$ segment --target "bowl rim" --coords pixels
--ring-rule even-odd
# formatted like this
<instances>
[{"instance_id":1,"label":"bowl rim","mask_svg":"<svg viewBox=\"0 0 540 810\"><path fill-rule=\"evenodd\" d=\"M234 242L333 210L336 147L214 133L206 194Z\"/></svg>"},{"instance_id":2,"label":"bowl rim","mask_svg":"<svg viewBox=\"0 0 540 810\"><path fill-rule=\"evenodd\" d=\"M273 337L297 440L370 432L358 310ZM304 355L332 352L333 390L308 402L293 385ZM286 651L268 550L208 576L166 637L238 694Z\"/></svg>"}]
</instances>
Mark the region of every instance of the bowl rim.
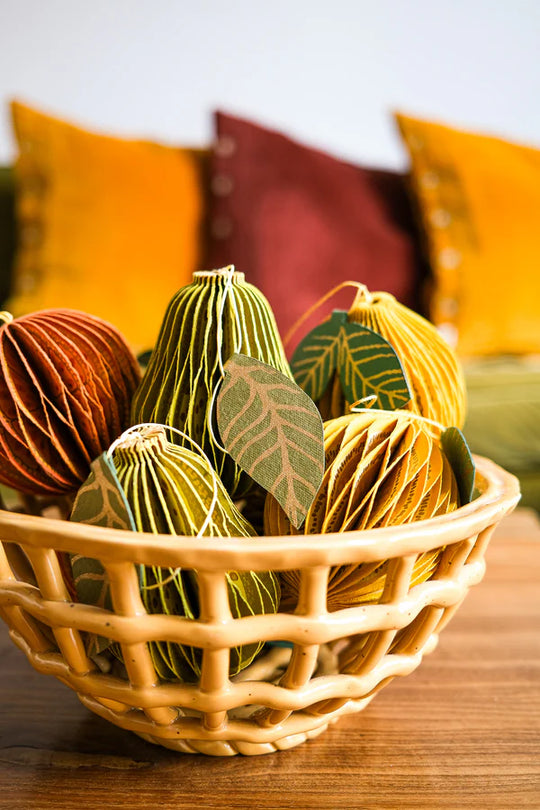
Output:
<instances>
[{"instance_id":1,"label":"bowl rim","mask_svg":"<svg viewBox=\"0 0 540 810\"><path fill-rule=\"evenodd\" d=\"M373 561L420 553L467 538L495 525L516 506L520 498L519 482L515 476L485 457L474 455L477 474L476 483L481 493L474 500L450 513L420 521L374 529L310 535L240 537L201 537L155 534L116 529L0 510L0 542L11 542L38 548L53 548L57 551L82 554L107 562L130 562L138 564L201 569L208 571L286 569L308 566L321 566Z\"/></svg>"}]
</instances>

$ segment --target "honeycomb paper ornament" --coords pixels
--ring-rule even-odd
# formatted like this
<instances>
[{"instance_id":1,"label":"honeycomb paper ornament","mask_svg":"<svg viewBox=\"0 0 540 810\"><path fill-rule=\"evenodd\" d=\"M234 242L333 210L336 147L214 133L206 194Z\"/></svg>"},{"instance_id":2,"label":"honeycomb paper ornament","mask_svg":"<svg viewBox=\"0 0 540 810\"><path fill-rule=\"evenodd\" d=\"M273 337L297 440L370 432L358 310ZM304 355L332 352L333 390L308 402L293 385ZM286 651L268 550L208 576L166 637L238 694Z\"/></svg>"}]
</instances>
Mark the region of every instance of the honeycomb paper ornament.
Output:
<instances>
[{"instance_id":1,"label":"honeycomb paper ornament","mask_svg":"<svg viewBox=\"0 0 540 810\"><path fill-rule=\"evenodd\" d=\"M441 336L433 325L421 316L397 301L391 294L384 292L371 293L364 285L354 284L357 288L357 294L347 314L347 324L357 324L381 336L393 349L399 360L410 391L410 401L406 404L390 407L404 407L418 414L445 426L463 427L466 411L466 395L464 378L460 363L453 349ZM324 419L335 418L348 412L355 402L347 402L340 377L341 368L337 368L325 390L318 393L315 398ZM306 349L313 355L312 374L318 364L322 363L324 344L320 331L324 331L324 322L304 338L294 353L291 364L297 382L304 387ZM345 352L336 353L338 366ZM385 408L389 406L379 400L376 407ZM330 329L331 320L326 322ZM390 365L387 374L392 373ZM322 348L319 352L316 343Z\"/></svg>"},{"instance_id":2,"label":"honeycomb paper ornament","mask_svg":"<svg viewBox=\"0 0 540 810\"><path fill-rule=\"evenodd\" d=\"M132 529L140 532L193 536L250 537L256 532L234 505L206 458L199 453L168 441L164 425L148 424L134 427L125 432L93 466L93 475L78 493L71 520ZM142 600L149 613L164 613L193 619L197 617L199 609L196 571L163 569L155 566L141 566L139 575ZM232 572L226 575L230 609L234 617L276 612L279 601L279 581L271 572ZM200 675L202 650L190 646L155 640L149 645L156 671L162 679L196 680ZM98 561L78 556L71 559L74 581L79 600L92 604L108 605L108 585L104 569ZM231 649L230 670L232 675L249 665L262 648L262 644L249 644ZM102 651L108 644L93 638L96 652Z\"/></svg>"},{"instance_id":3,"label":"honeycomb paper ornament","mask_svg":"<svg viewBox=\"0 0 540 810\"><path fill-rule=\"evenodd\" d=\"M455 510L459 505L458 485L452 468L433 432L432 426L416 416L405 412L369 412L353 413L325 422L326 470L321 487L308 513L302 530L304 534L334 533L396 525L428 518ZM384 587L387 562L374 565L344 566L331 569L328 587L328 611L379 600ZM298 534L272 496L268 496L265 505L265 532L269 535ZM282 577L282 608L293 609L296 604L300 580L298 571L284 573ZM424 581L434 570L440 551L433 551L420 556L414 569L413 584Z\"/></svg>"},{"instance_id":4,"label":"honeycomb paper ornament","mask_svg":"<svg viewBox=\"0 0 540 810\"><path fill-rule=\"evenodd\" d=\"M215 271L195 273L192 283L180 289L169 304L156 345L141 383L134 397L131 417L133 423L154 422L170 425L184 432L202 447L231 495L238 498L254 486L250 477L242 471L216 440L217 430L213 408L217 388L224 375L224 364L235 353L249 356L261 361L292 377L278 332L274 316L266 299L254 286L245 282L243 273L235 272L233 267Z\"/></svg>"},{"instance_id":5,"label":"honeycomb paper ornament","mask_svg":"<svg viewBox=\"0 0 540 810\"><path fill-rule=\"evenodd\" d=\"M75 491L88 475L91 461L108 447L114 438L128 425L131 398L140 378L138 363L127 343L116 327L98 318L76 310L50 309L13 319L9 313L1 313L0 342L0 482L23 493L37 495L58 495Z\"/></svg>"}]
</instances>

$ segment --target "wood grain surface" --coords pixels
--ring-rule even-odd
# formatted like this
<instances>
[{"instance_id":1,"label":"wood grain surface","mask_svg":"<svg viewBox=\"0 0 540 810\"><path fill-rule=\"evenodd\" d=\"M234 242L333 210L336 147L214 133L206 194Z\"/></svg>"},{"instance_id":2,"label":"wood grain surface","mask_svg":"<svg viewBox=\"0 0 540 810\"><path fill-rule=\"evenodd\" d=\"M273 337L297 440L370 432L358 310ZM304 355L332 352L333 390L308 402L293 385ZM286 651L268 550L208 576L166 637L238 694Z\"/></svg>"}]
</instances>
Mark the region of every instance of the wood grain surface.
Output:
<instances>
[{"instance_id":1,"label":"wood grain surface","mask_svg":"<svg viewBox=\"0 0 540 810\"><path fill-rule=\"evenodd\" d=\"M316 739L291 750L260 757L220 759L178 754L153 746L87 712L74 693L53 678L36 673L9 639L6 626L0 623L0 809L5 810L93 810L103 808L179 810L323 808L327 810L393 809L442 810L540 808L540 526L532 513L518 510L499 527L487 551L487 573L482 583L472 589L456 616L442 633L439 645L414 673L388 685L363 712L342 719Z\"/></svg>"}]
</instances>

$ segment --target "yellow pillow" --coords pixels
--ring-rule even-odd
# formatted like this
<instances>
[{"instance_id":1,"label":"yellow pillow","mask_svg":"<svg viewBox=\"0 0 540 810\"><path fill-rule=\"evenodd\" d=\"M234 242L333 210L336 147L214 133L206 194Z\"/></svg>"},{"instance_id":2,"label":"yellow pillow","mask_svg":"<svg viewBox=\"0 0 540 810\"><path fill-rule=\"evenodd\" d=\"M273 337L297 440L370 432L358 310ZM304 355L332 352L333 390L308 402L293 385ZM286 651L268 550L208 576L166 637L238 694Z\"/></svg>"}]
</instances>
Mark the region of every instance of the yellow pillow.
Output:
<instances>
[{"instance_id":1,"label":"yellow pillow","mask_svg":"<svg viewBox=\"0 0 540 810\"><path fill-rule=\"evenodd\" d=\"M462 131L398 114L396 118L411 158L413 186L427 238L434 278L430 317L457 347L462 356L508 353L521 354L540 351L540 150L511 143L501 139Z\"/></svg>"},{"instance_id":2,"label":"yellow pillow","mask_svg":"<svg viewBox=\"0 0 540 810\"><path fill-rule=\"evenodd\" d=\"M19 152L16 164L16 207L19 235L13 295L7 306L14 315L51 307L73 307L100 316L118 327L136 351L153 347L168 301L179 287L191 281L191 273L198 268L201 244L200 235L204 207L202 175L205 152L94 134L13 101L12 116Z\"/></svg>"}]
</instances>

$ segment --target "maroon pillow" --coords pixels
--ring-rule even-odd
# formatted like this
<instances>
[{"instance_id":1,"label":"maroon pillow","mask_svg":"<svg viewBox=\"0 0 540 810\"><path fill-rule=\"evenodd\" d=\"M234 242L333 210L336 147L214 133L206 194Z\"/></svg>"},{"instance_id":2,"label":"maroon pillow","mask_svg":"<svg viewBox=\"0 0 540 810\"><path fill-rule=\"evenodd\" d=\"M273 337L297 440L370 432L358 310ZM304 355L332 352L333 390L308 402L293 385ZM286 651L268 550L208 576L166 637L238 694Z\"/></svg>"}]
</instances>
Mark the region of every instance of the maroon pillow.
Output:
<instances>
[{"instance_id":1,"label":"maroon pillow","mask_svg":"<svg viewBox=\"0 0 540 810\"><path fill-rule=\"evenodd\" d=\"M404 175L353 165L301 144L277 132L217 111L216 116L217 138L211 157L210 233L207 266L215 268L232 264L265 294L273 307L282 336L311 305L342 280L358 280L373 291L386 290L415 310L421 310L420 286L424 270ZM333 299L309 322L311 327L333 308L348 308L355 294L349 290ZM294 342L306 331L304 327L295 337Z\"/></svg>"}]
</instances>

